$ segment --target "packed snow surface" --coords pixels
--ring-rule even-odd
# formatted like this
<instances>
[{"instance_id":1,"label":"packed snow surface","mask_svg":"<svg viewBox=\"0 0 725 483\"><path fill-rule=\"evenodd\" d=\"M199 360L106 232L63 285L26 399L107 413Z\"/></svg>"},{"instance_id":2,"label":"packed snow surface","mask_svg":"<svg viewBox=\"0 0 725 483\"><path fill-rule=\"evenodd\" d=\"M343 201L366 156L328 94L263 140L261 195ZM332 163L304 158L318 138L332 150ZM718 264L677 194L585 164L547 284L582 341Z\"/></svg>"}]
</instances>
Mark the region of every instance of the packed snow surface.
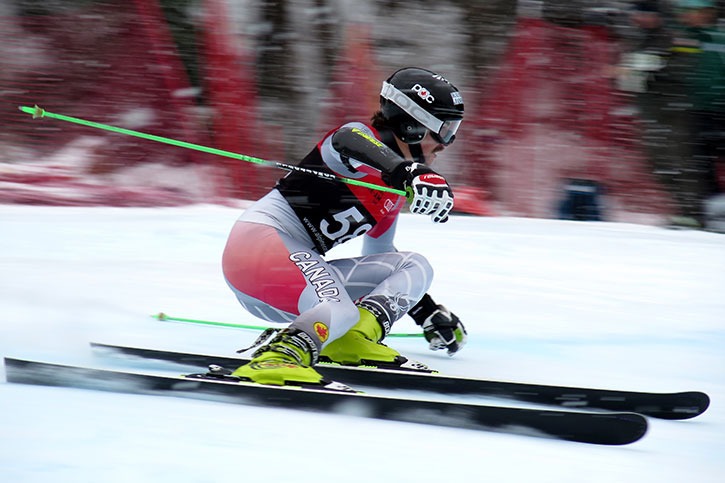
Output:
<instances>
[{"instance_id":1,"label":"packed snow surface","mask_svg":"<svg viewBox=\"0 0 725 483\"><path fill-rule=\"evenodd\" d=\"M721 482L725 475L725 235L616 223L587 223L537 219L452 217L448 224L435 225L426 217L405 214L400 220L397 247L424 253L437 271L431 294L464 320L471 340L455 358L429 351L421 338L390 338L387 342L408 356L450 374L529 382L668 392L700 389L712 397L710 410L690 421L650 420L650 432L639 442L623 447L606 447L527 437L224 403L0 383L0 480L7 482L351 482L585 481L590 482ZM174 316L240 323L262 324L240 308L221 276L220 260L227 233L242 209L205 205L181 208L68 208L0 206L0 355L115 368L130 367L175 374L187 368L161 363L116 360L94 356L87 343L94 341L229 354L252 343L258 332L160 321L149 316L162 311ZM359 241L334 249L332 257L358 255ZM393 327L397 333L417 330L407 317Z\"/></svg>"}]
</instances>

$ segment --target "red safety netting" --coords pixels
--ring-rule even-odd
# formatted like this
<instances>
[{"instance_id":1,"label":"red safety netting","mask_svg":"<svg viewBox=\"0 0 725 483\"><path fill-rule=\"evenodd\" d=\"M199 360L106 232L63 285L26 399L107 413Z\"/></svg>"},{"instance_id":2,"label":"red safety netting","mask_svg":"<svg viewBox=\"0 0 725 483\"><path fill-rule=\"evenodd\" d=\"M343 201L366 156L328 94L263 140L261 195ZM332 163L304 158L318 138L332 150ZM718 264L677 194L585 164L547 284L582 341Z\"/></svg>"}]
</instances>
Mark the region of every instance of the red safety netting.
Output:
<instances>
[{"instance_id":1,"label":"red safety netting","mask_svg":"<svg viewBox=\"0 0 725 483\"><path fill-rule=\"evenodd\" d=\"M211 141L215 148L268 160L280 160L282 155L282 142L278 135L280 128L266 128L259 115L259 109L254 60L242 37L233 33L225 2L220 0L205 0L201 43L203 47L202 52L201 74L210 112ZM225 158L215 161L226 167L225 189L232 198L256 199L270 189L282 174L279 170L265 167L240 160Z\"/></svg>"},{"instance_id":2,"label":"red safety netting","mask_svg":"<svg viewBox=\"0 0 725 483\"><path fill-rule=\"evenodd\" d=\"M372 43L370 26L365 24L349 24L345 32L345 40L335 64L326 99L323 104L323 112L319 130L323 133L336 126L347 122L356 121L369 122L372 115L379 107L379 91L384 77L378 65Z\"/></svg>"},{"instance_id":3,"label":"red safety netting","mask_svg":"<svg viewBox=\"0 0 725 483\"><path fill-rule=\"evenodd\" d=\"M212 155L51 119L34 119L18 110L18 106L39 105L47 111L207 146L210 141L206 125L207 111L199 108L195 100L198 91L192 88L160 6L156 1L134 0L127 2L85 2L76 7L67 6L56 13L0 18L0 126L0 164L1 202L60 204L167 205L213 200L231 194L224 171L229 168Z\"/></svg>"},{"instance_id":4,"label":"red safety netting","mask_svg":"<svg viewBox=\"0 0 725 483\"><path fill-rule=\"evenodd\" d=\"M618 58L618 46L603 26L586 26L579 28L561 27L540 19L520 18L505 56L494 76L479 83L479 102L473 106L462 129L461 138L465 140L466 176L492 195L502 212L523 216L554 217L565 180L571 178L599 181L606 191L610 218L630 218L632 214L665 214L671 209L670 200L649 171L639 141L637 121L627 108L628 100L616 91L613 80L613 68Z\"/></svg>"}]
</instances>

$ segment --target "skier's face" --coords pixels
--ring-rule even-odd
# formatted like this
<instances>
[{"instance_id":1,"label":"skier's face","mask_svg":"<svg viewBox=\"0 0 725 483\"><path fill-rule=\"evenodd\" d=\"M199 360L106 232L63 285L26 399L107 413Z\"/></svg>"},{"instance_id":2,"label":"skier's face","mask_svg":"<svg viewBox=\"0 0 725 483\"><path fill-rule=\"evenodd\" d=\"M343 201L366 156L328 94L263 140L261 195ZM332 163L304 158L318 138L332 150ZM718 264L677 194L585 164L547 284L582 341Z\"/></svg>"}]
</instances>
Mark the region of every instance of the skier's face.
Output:
<instances>
[{"instance_id":1,"label":"skier's face","mask_svg":"<svg viewBox=\"0 0 725 483\"><path fill-rule=\"evenodd\" d=\"M437 154L443 151L446 147L446 145L442 144L435 140L433 136L432 137L429 132L422 141L420 145L427 165L431 165L435 161Z\"/></svg>"},{"instance_id":2,"label":"skier's face","mask_svg":"<svg viewBox=\"0 0 725 483\"><path fill-rule=\"evenodd\" d=\"M395 138L401 151L406 159L424 163L427 165L431 165L438 154L446 148L447 146L436 141L428 132L418 146L420 148L423 159L415 159L412 154L410 145L405 143L397 137Z\"/></svg>"}]
</instances>

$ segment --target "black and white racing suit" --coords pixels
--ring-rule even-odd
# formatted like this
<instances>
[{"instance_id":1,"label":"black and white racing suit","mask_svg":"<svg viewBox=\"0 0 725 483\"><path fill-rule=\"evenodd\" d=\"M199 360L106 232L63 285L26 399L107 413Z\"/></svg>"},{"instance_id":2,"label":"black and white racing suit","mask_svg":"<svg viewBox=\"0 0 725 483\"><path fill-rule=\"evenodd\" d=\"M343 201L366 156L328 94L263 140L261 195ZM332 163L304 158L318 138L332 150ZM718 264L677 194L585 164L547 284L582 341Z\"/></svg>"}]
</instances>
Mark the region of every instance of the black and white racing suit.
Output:
<instances>
[{"instance_id":1,"label":"black and white racing suit","mask_svg":"<svg viewBox=\"0 0 725 483\"><path fill-rule=\"evenodd\" d=\"M310 335L320 348L347 332L360 319L356 303L379 312L387 333L393 322L401 318L426 293L432 281L433 271L426 259L418 253L396 251L393 242L399 213L406 199L397 194L339 182L292 170L279 181L275 188L245 211L232 228L223 256L224 277L242 306L255 316L274 322L288 323ZM376 130L364 123L349 123L328 133L300 163L300 167L385 186L384 180L403 160L391 136L385 144ZM364 235L362 257L327 260L323 257L330 248Z\"/></svg>"}]
</instances>

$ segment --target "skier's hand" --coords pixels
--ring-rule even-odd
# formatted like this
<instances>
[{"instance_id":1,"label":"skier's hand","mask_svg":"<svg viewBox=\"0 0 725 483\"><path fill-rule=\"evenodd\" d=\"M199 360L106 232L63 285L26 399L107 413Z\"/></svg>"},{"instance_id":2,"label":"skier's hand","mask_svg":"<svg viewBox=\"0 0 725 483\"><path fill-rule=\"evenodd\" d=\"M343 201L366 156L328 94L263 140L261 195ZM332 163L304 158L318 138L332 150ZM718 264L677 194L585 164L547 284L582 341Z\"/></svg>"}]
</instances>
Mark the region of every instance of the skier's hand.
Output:
<instances>
[{"instance_id":1,"label":"skier's hand","mask_svg":"<svg viewBox=\"0 0 725 483\"><path fill-rule=\"evenodd\" d=\"M464 326L458 317L443 306L439 305L437 310L429 317L422 324L424 335L429 344L431 350L440 350L447 349L448 356L452 356L464 346L467 341L467 333Z\"/></svg>"},{"instance_id":2,"label":"skier's hand","mask_svg":"<svg viewBox=\"0 0 725 483\"><path fill-rule=\"evenodd\" d=\"M442 305L437 305L427 293L408 313L415 321L418 325L422 326L425 338L429 343L429 347L432 351L446 349L449 356L453 356L457 352L464 346L467 340L467 333L464 326L458 317Z\"/></svg>"},{"instance_id":3,"label":"skier's hand","mask_svg":"<svg viewBox=\"0 0 725 483\"><path fill-rule=\"evenodd\" d=\"M411 163L405 165L397 178L402 179L402 187L407 193L407 198L410 203L410 209L411 213L430 215L432 220L437 223L442 223L448 221L448 215L454 204L454 197L451 189L444 177L436 173L426 165L419 163Z\"/></svg>"}]
</instances>

